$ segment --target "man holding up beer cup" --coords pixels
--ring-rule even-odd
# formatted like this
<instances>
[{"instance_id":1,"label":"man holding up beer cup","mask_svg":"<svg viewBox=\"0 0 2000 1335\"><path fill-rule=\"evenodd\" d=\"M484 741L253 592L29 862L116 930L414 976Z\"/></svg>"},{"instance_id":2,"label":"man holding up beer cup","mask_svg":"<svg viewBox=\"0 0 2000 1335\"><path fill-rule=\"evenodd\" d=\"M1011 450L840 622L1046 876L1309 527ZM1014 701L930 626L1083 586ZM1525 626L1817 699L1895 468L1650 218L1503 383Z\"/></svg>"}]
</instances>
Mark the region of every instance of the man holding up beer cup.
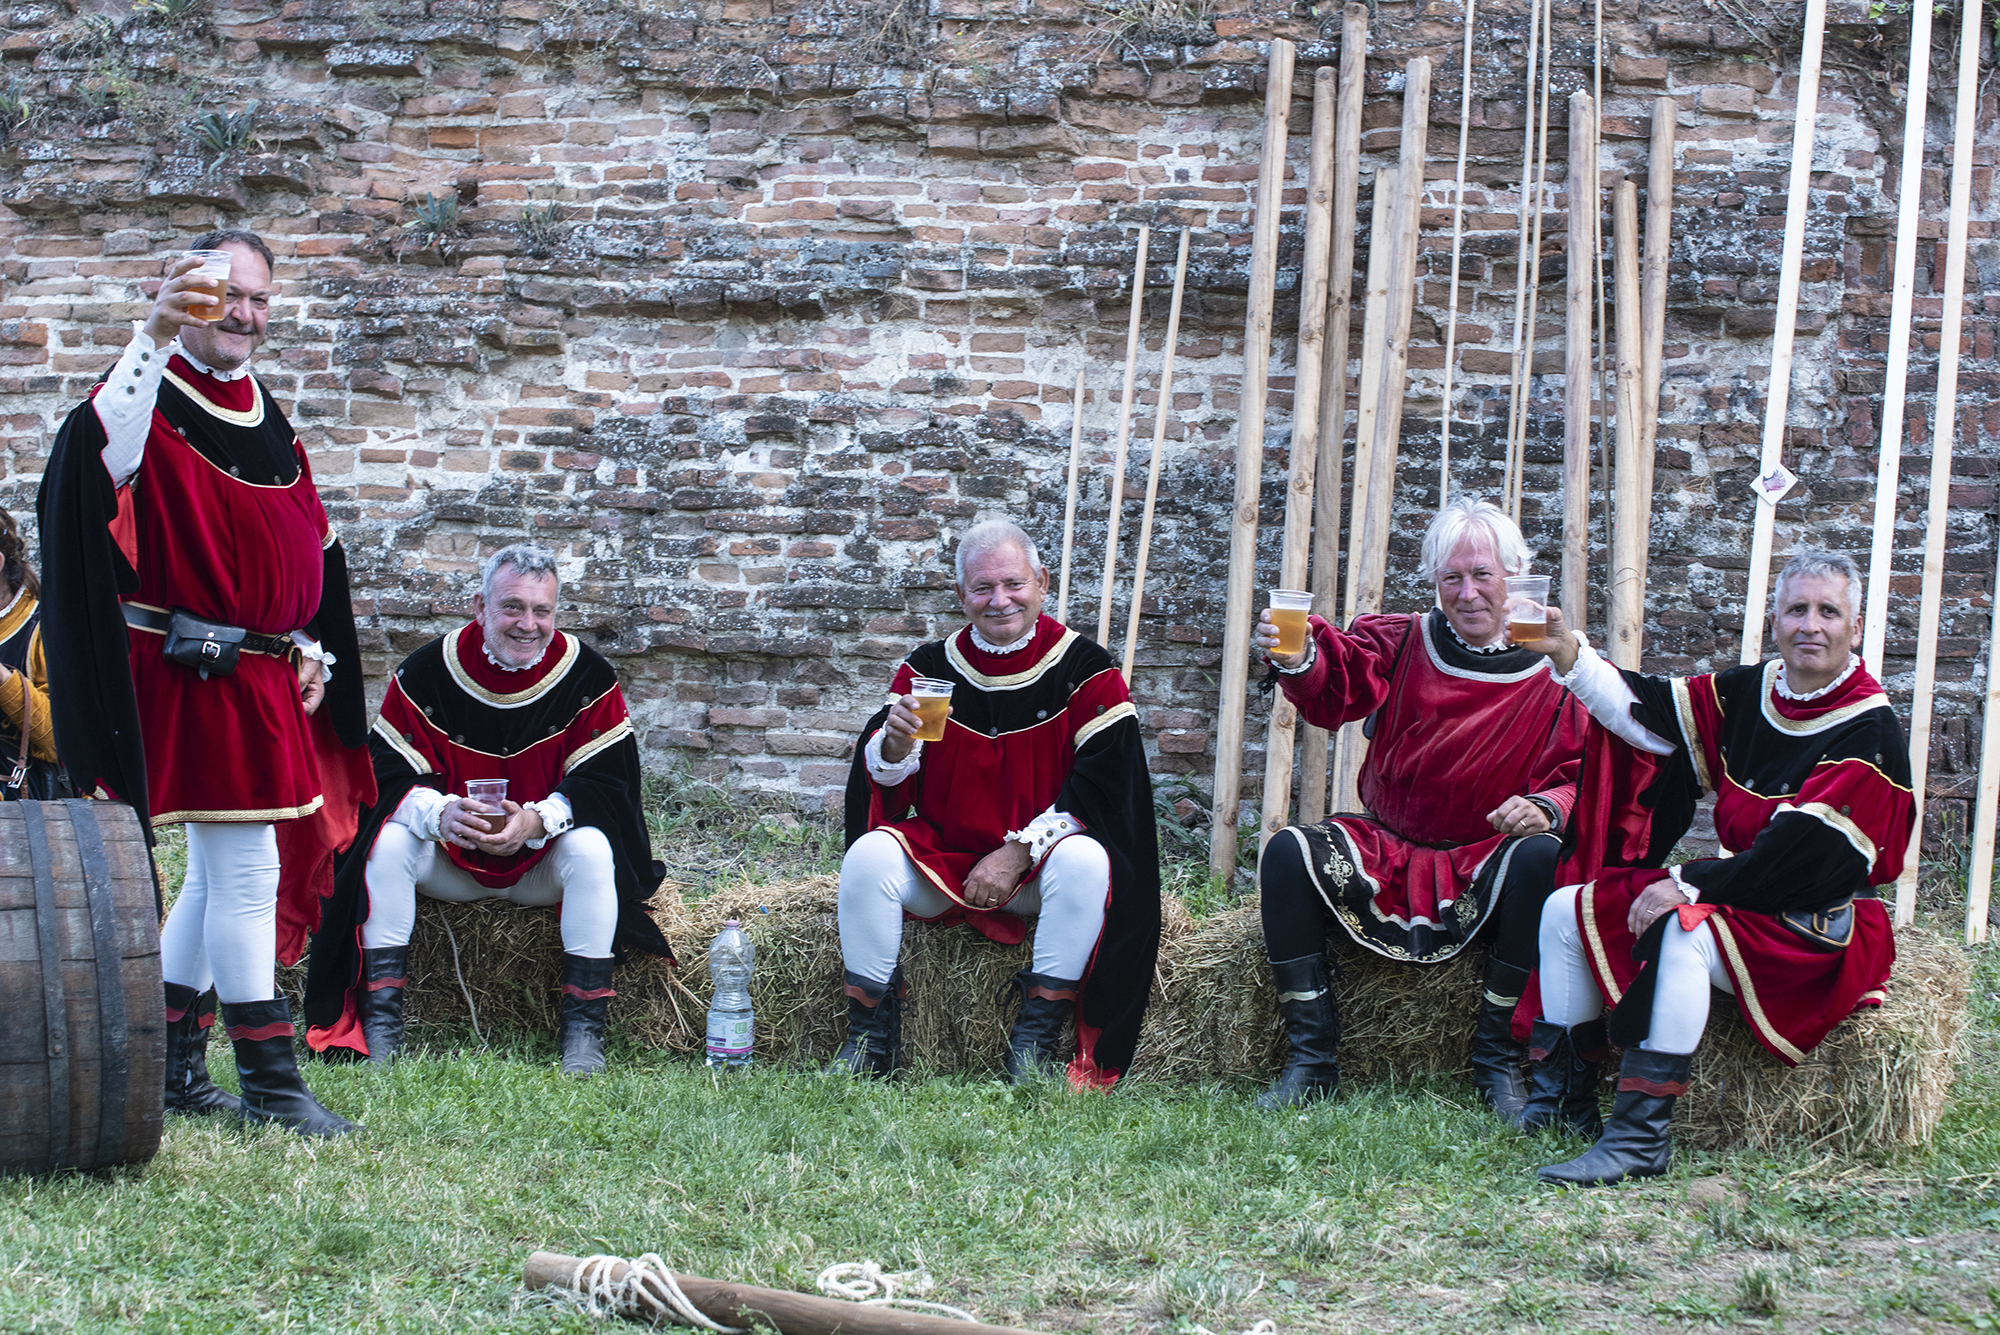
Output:
<instances>
[{"instance_id":1,"label":"man holding up beer cup","mask_svg":"<svg viewBox=\"0 0 2000 1335\"><path fill-rule=\"evenodd\" d=\"M564 1073L589 1077L605 1070L603 1040L616 946L672 958L644 906L664 871L653 859L640 807L640 756L614 670L602 656L554 627L559 578L553 552L515 543L487 559L469 623L415 650L395 671L369 739L380 796L341 862L313 946L305 1002L310 1044L317 1050L340 1049L386 1065L404 1042L403 995L418 894L458 902L500 897L520 905L559 906L563 947L559 1043Z\"/></svg>"},{"instance_id":2,"label":"man holding up beer cup","mask_svg":"<svg viewBox=\"0 0 2000 1335\"><path fill-rule=\"evenodd\" d=\"M1314 615L1303 652L1281 653L1279 633L1267 609L1254 637L1304 721L1326 729L1367 718L1368 751L1358 779L1364 813L1341 813L1318 825L1289 827L1268 840L1260 866L1262 925L1290 1050L1286 1066L1258 1105L1275 1110L1331 1094L1338 1083L1338 1018L1324 942L1335 923L1362 947L1392 959L1424 964L1448 960L1483 935L1491 942L1471 1051L1475 1087L1483 1101L1511 1123L1523 1116L1525 1047L1511 1036L1512 1015L1535 962L1541 904L1551 891L1564 822L1575 799L1587 714L1545 671L1540 656L1508 643L1506 628L1509 578L1523 576L1531 555L1517 527L1490 502L1459 500L1439 512L1424 534L1420 571L1437 593L1428 613L1360 616L1344 632Z\"/></svg>"},{"instance_id":3,"label":"man holding up beer cup","mask_svg":"<svg viewBox=\"0 0 2000 1335\"><path fill-rule=\"evenodd\" d=\"M1073 1086L1109 1088L1131 1060L1154 968L1159 934L1159 870L1151 791L1135 710L1121 674L1104 649L1041 612L1050 581L1027 534L1010 522L978 523L961 538L956 556L956 590L968 624L946 640L919 645L893 675L888 702L863 731L847 789L847 851L842 864L838 911L849 1021L847 1041L832 1065L836 1072L885 1077L897 1068L903 1000L898 956L904 919L969 925L996 942L1018 944L1036 917L1032 963L1015 978L1022 998L1005 1059L1010 1082L1060 1069L1070 1017L1076 1015L1077 1043L1066 1071Z\"/></svg>"}]
</instances>

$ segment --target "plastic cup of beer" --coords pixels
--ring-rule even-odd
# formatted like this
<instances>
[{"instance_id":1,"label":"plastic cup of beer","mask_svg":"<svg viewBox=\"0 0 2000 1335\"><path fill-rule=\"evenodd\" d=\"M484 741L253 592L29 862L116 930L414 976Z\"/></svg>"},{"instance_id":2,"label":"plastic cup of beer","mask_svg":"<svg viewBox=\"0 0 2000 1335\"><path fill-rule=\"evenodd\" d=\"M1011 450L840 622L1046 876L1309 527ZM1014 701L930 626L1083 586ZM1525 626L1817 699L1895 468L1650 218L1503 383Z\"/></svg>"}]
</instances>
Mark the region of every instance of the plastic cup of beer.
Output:
<instances>
[{"instance_id":1,"label":"plastic cup of beer","mask_svg":"<svg viewBox=\"0 0 2000 1335\"><path fill-rule=\"evenodd\" d=\"M212 323L221 320L224 314L227 286L231 271L232 257L228 251L215 249L189 249L182 258L200 260L199 267L185 276L188 292L202 296L213 313L204 313L199 303L187 308L189 314L198 316Z\"/></svg>"},{"instance_id":2,"label":"plastic cup of beer","mask_svg":"<svg viewBox=\"0 0 2000 1335\"><path fill-rule=\"evenodd\" d=\"M465 812L468 817L484 825L490 834L499 834L505 827L508 817L501 804L507 793L508 781L504 779L488 779L484 780L470 780L465 785L467 798L493 809L489 812Z\"/></svg>"},{"instance_id":3,"label":"plastic cup of beer","mask_svg":"<svg viewBox=\"0 0 2000 1335\"><path fill-rule=\"evenodd\" d=\"M914 739L933 743L943 739L954 683L945 680L917 677L911 684L910 693L917 699L916 710L921 724Z\"/></svg>"},{"instance_id":4,"label":"plastic cup of beer","mask_svg":"<svg viewBox=\"0 0 2000 1335\"><path fill-rule=\"evenodd\" d=\"M1551 578L1543 574L1506 577L1507 603L1507 639L1511 644L1544 639L1548 634L1547 611Z\"/></svg>"},{"instance_id":5,"label":"plastic cup of beer","mask_svg":"<svg viewBox=\"0 0 2000 1335\"><path fill-rule=\"evenodd\" d=\"M1308 591L1277 589L1270 592L1270 615L1279 637L1274 653L1288 656L1305 652L1308 630L1308 619L1314 597Z\"/></svg>"}]
</instances>

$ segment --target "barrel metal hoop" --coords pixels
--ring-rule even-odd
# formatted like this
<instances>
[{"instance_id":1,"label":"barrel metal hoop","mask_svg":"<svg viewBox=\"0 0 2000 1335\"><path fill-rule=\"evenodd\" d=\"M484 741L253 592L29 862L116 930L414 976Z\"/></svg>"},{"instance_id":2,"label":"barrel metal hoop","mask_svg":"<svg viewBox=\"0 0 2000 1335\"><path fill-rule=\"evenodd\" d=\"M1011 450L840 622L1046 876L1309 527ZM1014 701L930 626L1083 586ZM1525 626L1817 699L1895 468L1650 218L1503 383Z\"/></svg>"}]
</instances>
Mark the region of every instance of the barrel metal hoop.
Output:
<instances>
[{"instance_id":1,"label":"barrel metal hoop","mask_svg":"<svg viewBox=\"0 0 2000 1335\"><path fill-rule=\"evenodd\" d=\"M117 905L104 842L93 802L82 799L65 799L85 880L93 940L99 1027L100 1090L97 1167L122 1162L125 1136L126 1104L130 1062L128 1022L121 956L117 942Z\"/></svg>"},{"instance_id":2,"label":"barrel metal hoop","mask_svg":"<svg viewBox=\"0 0 2000 1335\"><path fill-rule=\"evenodd\" d=\"M55 898L54 869L42 803L29 801L20 803L35 896L39 959L44 992L49 1108L49 1172L65 1166L68 1156L71 1120L70 1089L70 1062L65 991L62 976L62 933Z\"/></svg>"}]
</instances>

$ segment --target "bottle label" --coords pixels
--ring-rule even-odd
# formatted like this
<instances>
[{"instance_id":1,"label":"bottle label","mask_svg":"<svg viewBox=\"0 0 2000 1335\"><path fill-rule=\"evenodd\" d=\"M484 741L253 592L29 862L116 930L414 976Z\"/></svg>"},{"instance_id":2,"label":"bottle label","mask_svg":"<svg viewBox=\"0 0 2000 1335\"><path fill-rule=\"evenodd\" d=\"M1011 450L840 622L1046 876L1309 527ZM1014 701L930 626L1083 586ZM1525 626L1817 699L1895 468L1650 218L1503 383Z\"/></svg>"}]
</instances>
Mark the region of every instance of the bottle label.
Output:
<instances>
[{"instance_id":1,"label":"bottle label","mask_svg":"<svg viewBox=\"0 0 2000 1335\"><path fill-rule=\"evenodd\" d=\"M753 1019L749 1013L729 1013L709 1011L707 1024L706 1047L708 1054L715 1056L737 1056L750 1054L753 1047Z\"/></svg>"}]
</instances>

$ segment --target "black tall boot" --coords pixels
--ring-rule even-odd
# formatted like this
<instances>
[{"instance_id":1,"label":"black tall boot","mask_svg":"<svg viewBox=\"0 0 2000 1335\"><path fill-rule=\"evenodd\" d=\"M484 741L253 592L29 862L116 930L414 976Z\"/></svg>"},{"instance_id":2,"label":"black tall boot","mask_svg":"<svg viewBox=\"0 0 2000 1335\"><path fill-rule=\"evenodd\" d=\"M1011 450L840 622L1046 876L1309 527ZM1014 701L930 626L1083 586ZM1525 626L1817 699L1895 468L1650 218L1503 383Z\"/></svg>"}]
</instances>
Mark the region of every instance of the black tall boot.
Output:
<instances>
[{"instance_id":1,"label":"black tall boot","mask_svg":"<svg viewBox=\"0 0 2000 1335\"><path fill-rule=\"evenodd\" d=\"M212 1083L205 1058L210 1030L215 1018L217 1003L213 988L198 995L190 988L168 982L164 984L166 1029L165 1111L191 1116L241 1112L241 1101Z\"/></svg>"},{"instance_id":2,"label":"black tall boot","mask_svg":"<svg viewBox=\"0 0 2000 1335\"><path fill-rule=\"evenodd\" d=\"M1527 1096L1521 1070L1527 1056L1525 1046L1512 1038L1512 1018L1528 975L1526 970L1490 959L1484 972L1484 985L1470 1050L1473 1086L1481 1100L1509 1125L1520 1126Z\"/></svg>"},{"instance_id":3,"label":"black tall boot","mask_svg":"<svg viewBox=\"0 0 2000 1335\"><path fill-rule=\"evenodd\" d=\"M563 1074L586 1077L602 1074L606 1069L604 1038L609 999L616 995L611 985L613 957L594 958L565 953L562 957L562 978L559 1038Z\"/></svg>"},{"instance_id":4,"label":"black tall boot","mask_svg":"<svg viewBox=\"0 0 2000 1335\"><path fill-rule=\"evenodd\" d=\"M406 985L408 946L362 949L362 968L358 1007L359 1018L370 1064L384 1066L390 1064L401 1050L405 1033L404 1010L404 990Z\"/></svg>"},{"instance_id":5,"label":"black tall boot","mask_svg":"<svg viewBox=\"0 0 2000 1335\"><path fill-rule=\"evenodd\" d=\"M828 1067L826 1073L881 1078L892 1077L899 1067L902 1015L908 991L899 965L886 983L874 983L850 971L844 971L844 991L848 1006L848 1030L845 1042Z\"/></svg>"},{"instance_id":6,"label":"black tall boot","mask_svg":"<svg viewBox=\"0 0 2000 1335\"><path fill-rule=\"evenodd\" d=\"M1258 1109L1271 1110L1300 1106L1335 1092L1340 1078L1337 1051L1340 1030L1336 1000L1331 989L1327 956L1320 954L1286 961L1271 961L1278 1002L1290 1049L1287 1063L1271 1087L1255 1101Z\"/></svg>"},{"instance_id":7,"label":"black tall boot","mask_svg":"<svg viewBox=\"0 0 2000 1335\"><path fill-rule=\"evenodd\" d=\"M1669 1125L1676 1098L1687 1091L1692 1054L1664 1054L1633 1048L1625 1050L1612 1116L1602 1137L1584 1154L1568 1162L1541 1168L1537 1175L1545 1182L1588 1186L1607 1185L1630 1178L1663 1175L1671 1164Z\"/></svg>"},{"instance_id":8,"label":"black tall boot","mask_svg":"<svg viewBox=\"0 0 2000 1335\"><path fill-rule=\"evenodd\" d=\"M1602 1063L1608 1052L1604 1019L1598 1018L1569 1028L1538 1018L1531 1031L1529 1054L1532 1061L1528 1099L1520 1125L1527 1132L1549 1127L1561 1128L1595 1141L1605 1129L1597 1092Z\"/></svg>"},{"instance_id":9,"label":"black tall boot","mask_svg":"<svg viewBox=\"0 0 2000 1335\"><path fill-rule=\"evenodd\" d=\"M1059 1052L1080 994L1081 980L1067 980L1023 970L1012 979L1021 994L1021 1006L1009 1035L1004 1071L1009 1084L1019 1085L1036 1078L1060 1075L1065 1071Z\"/></svg>"},{"instance_id":10,"label":"black tall boot","mask_svg":"<svg viewBox=\"0 0 2000 1335\"><path fill-rule=\"evenodd\" d=\"M223 1019L233 1045L242 1094L242 1117L248 1123L274 1123L289 1127L302 1135L332 1139L361 1128L323 1108L305 1085L296 1065L293 1028L287 999L281 996L272 1000L222 1004Z\"/></svg>"}]
</instances>

